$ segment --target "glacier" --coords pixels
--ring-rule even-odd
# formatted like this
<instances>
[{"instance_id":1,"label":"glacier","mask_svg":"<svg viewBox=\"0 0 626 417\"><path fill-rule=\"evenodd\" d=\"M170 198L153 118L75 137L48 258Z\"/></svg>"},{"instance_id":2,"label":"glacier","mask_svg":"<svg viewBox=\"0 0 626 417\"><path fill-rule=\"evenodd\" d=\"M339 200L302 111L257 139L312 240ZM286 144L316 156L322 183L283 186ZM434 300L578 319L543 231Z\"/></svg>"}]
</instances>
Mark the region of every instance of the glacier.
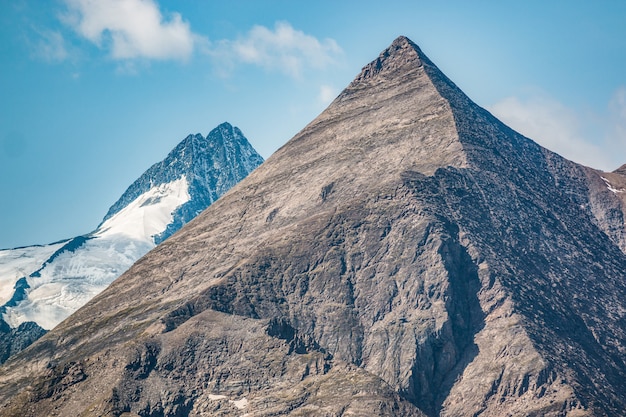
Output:
<instances>
[{"instance_id":1,"label":"glacier","mask_svg":"<svg viewBox=\"0 0 626 417\"><path fill-rule=\"evenodd\" d=\"M36 271L53 254L64 245L68 241L63 241L57 243L46 245L41 245L4 250L0 250L0 305L3 305L12 298L14 286L21 277L25 277Z\"/></svg>"}]
</instances>

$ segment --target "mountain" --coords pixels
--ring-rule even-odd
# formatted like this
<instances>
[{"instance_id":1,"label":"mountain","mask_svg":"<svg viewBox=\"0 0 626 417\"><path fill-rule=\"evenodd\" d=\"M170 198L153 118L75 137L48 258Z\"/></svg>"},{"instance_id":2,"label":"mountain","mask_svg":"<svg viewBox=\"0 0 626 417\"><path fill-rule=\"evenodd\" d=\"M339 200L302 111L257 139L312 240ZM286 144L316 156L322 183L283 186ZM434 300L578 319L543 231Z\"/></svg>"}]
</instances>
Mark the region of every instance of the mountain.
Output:
<instances>
[{"instance_id":1,"label":"mountain","mask_svg":"<svg viewBox=\"0 0 626 417\"><path fill-rule=\"evenodd\" d=\"M23 328L29 334L36 330L36 338L45 329L52 328L100 292L144 254L178 230L264 161L239 130L226 122L211 131L206 138L200 134L190 135L177 145L163 161L155 164L136 180L110 209L96 230L88 234L48 245L27 247L0 251L0 311L3 320L11 326L13 337L4 338L4 342L17 338L24 339ZM8 353L26 344L27 340L12 347L0 350ZM20 325L33 322L24 328Z\"/></svg>"},{"instance_id":2,"label":"mountain","mask_svg":"<svg viewBox=\"0 0 626 417\"><path fill-rule=\"evenodd\" d=\"M618 209L622 201L613 178L564 159L512 130L470 100L408 38L400 37L367 66L329 107L256 170L178 232L138 261L115 282L48 334L0 367L0 414L8 416L60 415L107 416L320 416L619 416L626 410L626 254L620 248Z\"/></svg>"}]
</instances>

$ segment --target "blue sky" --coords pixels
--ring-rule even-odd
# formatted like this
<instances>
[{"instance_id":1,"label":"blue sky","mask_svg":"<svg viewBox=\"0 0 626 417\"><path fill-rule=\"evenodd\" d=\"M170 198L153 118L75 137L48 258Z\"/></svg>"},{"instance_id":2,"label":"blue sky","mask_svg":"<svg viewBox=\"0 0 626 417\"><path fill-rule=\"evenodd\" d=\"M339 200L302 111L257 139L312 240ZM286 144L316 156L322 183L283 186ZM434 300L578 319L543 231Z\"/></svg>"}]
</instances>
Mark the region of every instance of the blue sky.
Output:
<instances>
[{"instance_id":1,"label":"blue sky","mask_svg":"<svg viewBox=\"0 0 626 417\"><path fill-rule=\"evenodd\" d=\"M626 162L626 1L546 1L313 1L85 0L0 0L0 248L46 243L92 231L125 188L153 163L160 160L189 133L206 133L225 120L239 127L265 158L312 120L368 63L398 35L407 35L472 99L527 136L573 160L609 171Z\"/></svg>"}]
</instances>

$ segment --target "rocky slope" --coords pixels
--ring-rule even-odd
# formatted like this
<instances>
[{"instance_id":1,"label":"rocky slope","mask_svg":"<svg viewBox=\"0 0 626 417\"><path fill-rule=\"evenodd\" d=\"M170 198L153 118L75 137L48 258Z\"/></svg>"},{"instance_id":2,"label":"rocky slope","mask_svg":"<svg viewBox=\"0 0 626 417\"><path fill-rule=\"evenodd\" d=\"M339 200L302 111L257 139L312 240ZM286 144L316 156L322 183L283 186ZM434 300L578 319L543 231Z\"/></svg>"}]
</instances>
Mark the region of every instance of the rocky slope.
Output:
<instances>
[{"instance_id":1,"label":"rocky slope","mask_svg":"<svg viewBox=\"0 0 626 417\"><path fill-rule=\"evenodd\" d=\"M18 351L40 336L44 329L52 328L96 295L148 251L179 229L264 161L252 147L239 129L223 122L205 137L200 134L190 135L178 144L163 161L155 164L136 180L112 207L96 230L86 235L44 246L35 246L0 251L0 324L11 324L12 330L8 331L0 344L0 364L10 355Z\"/></svg>"},{"instance_id":2,"label":"rocky slope","mask_svg":"<svg viewBox=\"0 0 626 417\"><path fill-rule=\"evenodd\" d=\"M566 160L513 131L465 96L411 41L401 36L360 74L325 111L254 172L176 234L145 256L108 288L46 336L0 368L0 411L3 415L184 416L232 415L515 416L617 416L626 408L626 257L610 227L619 225L607 210L619 201L618 193L596 187L601 174ZM602 194L607 204L599 204L594 193Z\"/></svg>"},{"instance_id":3,"label":"rocky slope","mask_svg":"<svg viewBox=\"0 0 626 417\"><path fill-rule=\"evenodd\" d=\"M626 165L623 166L612 172L602 172L590 169L587 169L587 177L591 207L598 225L626 254Z\"/></svg>"}]
</instances>

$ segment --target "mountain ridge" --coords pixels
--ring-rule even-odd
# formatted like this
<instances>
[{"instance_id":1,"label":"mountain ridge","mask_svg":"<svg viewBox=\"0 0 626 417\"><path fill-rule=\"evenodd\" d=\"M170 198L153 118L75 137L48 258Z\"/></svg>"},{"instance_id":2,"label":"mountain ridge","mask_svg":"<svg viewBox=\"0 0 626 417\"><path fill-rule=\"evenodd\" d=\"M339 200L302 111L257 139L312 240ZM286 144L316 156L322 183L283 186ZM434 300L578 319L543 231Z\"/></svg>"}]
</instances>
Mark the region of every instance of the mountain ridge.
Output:
<instances>
[{"instance_id":1,"label":"mountain ridge","mask_svg":"<svg viewBox=\"0 0 626 417\"><path fill-rule=\"evenodd\" d=\"M0 374L0 408L10 416L28 410L29 416L54 410L63 415L208 415L285 415L346 414L439 416L476 415L617 416L626 406L626 304L626 257L610 227L619 225L607 210L620 201L596 172L570 162L511 130L465 96L406 38L400 37L364 70L321 114L251 174L173 236L137 262L125 274L32 347L4 365ZM330 376L341 397L324 387ZM365 409L360 404L366 398L375 398Z\"/></svg>"}]
</instances>

